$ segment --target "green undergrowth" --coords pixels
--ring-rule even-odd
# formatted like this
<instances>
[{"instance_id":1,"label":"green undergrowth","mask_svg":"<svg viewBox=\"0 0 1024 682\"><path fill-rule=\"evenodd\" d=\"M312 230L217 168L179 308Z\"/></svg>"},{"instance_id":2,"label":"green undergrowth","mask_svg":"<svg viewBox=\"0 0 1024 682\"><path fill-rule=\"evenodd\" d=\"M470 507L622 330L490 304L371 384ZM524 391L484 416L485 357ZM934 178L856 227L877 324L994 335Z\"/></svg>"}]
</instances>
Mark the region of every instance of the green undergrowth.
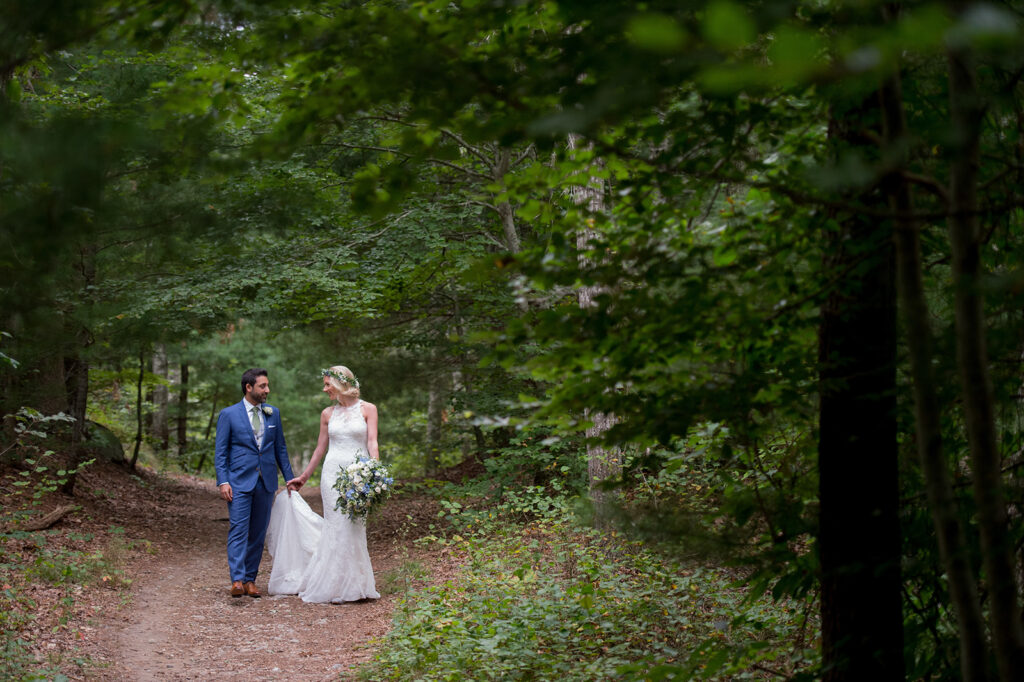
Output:
<instances>
[{"instance_id":1,"label":"green undergrowth","mask_svg":"<svg viewBox=\"0 0 1024 682\"><path fill-rule=\"evenodd\" d=\"M135 541L125 537L123 528L112 526L105 529L83 532L65 524L50 530L25 530L34 520L43 515L43 508L69 476L92 462L85 462L72 470L61 469L51 451L21 461L22 468L9 471L0 478L6 503L0 512L0 629L4 643L0 651L0 679L21 681L34 680L61 680L88 675L94 664L65 645L81 637L80 629L88 620L89 591L101 589L124 590L131 584L123 569L133 553L150 548L148 541ZM82 511L76 506L67 513L71 519Z\"/></svg>"},{"instance_id":2,"label":"green undergrowth","mask_svg":"<svg viewBox=\"0 0 1024 682\"><path fill-rule=\"evenodd\" d=\"M68 679L64 672L79 673L90 668L91 662L59 648L56 653L43 653L40 640L56 638L75 640L75 630L83 624L83 604L88 590L128 588L130 581L123 569L126 562L139 544L125 538L122 528L113 527L98 533L84 533L62 530L29 533L22 531L0 533L0 627L3 633L4 647L0 654L0 680L53 680Z\"/></svg>"},{"instance_id":3,"label":"green undergrowth","mask_svg":"<svg viewBox=\"0 0 1024 682\"><path fill-rule=\"evenodd\" d=\"M360 669L362 680L446 680L773 679L793 675L811 665L815 643L807 639L817 628L807 622L807 603L751 599L740 574L733 569L675 561L613 531L601 531L576 525L563 500L549 506L551 511L527 521L513 521L524 500L516 499L495 510L468 512L465 519L451 503L446 511L454 522L465 521L463 533L423 540L445 546L459 557L461 568L454 579L427 587L410 587L394 614L394 625L373 662Z\"/></svg>"}]
</instances>

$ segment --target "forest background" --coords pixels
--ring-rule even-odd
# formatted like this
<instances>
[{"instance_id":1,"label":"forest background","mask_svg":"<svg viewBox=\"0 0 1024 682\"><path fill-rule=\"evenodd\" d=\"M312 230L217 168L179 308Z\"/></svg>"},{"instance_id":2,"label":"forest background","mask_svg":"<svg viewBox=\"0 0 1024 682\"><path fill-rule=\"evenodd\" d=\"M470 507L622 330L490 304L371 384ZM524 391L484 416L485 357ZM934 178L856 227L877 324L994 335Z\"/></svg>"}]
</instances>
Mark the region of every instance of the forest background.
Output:
<instances>
[{"instance_id":1,"label":"forest background","mask_svg":"<svg viewBox=\"0 0 1024 682\"><path fill-rule=\"evenodd\" d=\"M340 362L352 368L381 412L383 453L401 477L425 476L474 457L487 468L485 479L440 491L452 526L497 543L505 524L540 524L564 554L590 556L587 570L566 570L562 596L577 610L527 613L520 599L502 601L524 636L445 631L450 659L411 620L400 626L376 675L411 665L429 678L473 666L501 676L770 677L1007 680L1024 679L1021 503L1022 228L1024 145L1022 6L1014 2L446 2L89 2L8 2L0 28L0 329L6 466L32 474L40 429L57 433L63 495L103 434L125 445L128 465L211 473L211 429L218 410L238 399L238 377L247 366L267 366L296 464L307 458L315 440L320 368ZM738 593L693 636L681 616L694 560L732 567ZM532 604L544 604L530 580L546 559L514 569ZM595 531L589 535L573 511L580 500Z\"/></svg>"}]
</instances>

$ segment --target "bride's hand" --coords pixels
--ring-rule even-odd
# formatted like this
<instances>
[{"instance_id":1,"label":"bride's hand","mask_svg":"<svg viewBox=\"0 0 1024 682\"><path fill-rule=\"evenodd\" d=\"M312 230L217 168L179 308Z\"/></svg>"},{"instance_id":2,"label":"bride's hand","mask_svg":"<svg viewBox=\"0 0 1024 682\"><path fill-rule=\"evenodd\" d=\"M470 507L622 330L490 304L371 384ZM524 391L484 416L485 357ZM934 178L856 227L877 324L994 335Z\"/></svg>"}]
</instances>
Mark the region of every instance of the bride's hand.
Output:
<instances>
[{"instance_id":1,"label":"bride's hand","mask_svg":"<svg viewBox=\"0 0 1024 682\"><path fill-rule=\"evenodd\" d=\"M297 491L303 486L304 482L301 477L296 477L286 482L286 487L289 492L289 496L292 491Z\"/></svg>"}]
</instances>

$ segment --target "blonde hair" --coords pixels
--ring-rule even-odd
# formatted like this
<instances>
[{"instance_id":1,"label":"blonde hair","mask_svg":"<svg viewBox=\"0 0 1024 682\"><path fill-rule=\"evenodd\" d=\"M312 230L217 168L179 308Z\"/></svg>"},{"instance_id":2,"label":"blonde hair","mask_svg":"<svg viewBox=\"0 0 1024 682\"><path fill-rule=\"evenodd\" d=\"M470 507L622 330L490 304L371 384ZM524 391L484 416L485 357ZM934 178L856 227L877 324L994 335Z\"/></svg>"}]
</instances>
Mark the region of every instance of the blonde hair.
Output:
<instances>
[{"instance_id":1,"label":"blonde hair","mask_svg":"<svg viewBox=\"0 0 1024 682\"><path fill-rule=\"evenodd\" d=\"M359 383L352 371L346 367L341 365L337 365L321 372L328 378L330 386L335 389L337 398L359 398L360 394Z\"/></svg>"}]
</instances>

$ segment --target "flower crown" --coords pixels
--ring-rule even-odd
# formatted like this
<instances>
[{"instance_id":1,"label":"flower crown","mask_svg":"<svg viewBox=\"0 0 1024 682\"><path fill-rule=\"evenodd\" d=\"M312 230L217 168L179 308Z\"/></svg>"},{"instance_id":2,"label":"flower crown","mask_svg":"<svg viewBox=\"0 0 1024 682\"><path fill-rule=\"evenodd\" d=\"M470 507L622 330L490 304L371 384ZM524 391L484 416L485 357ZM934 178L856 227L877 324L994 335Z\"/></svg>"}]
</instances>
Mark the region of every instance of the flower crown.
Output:
<instances>
[{"instance_id":1,"label":"flower crown","mask_svg":"<svg viewBox=\"0 0 1024 682\"><path fill-rule=\"evenodd\" d=\"M340 372L329 369L321 369L321 375L324 377L330 376L339 381L346 383L355 388L359 388L359 381L354 377L348 377Z\"/></svg>"}]
</instances>

